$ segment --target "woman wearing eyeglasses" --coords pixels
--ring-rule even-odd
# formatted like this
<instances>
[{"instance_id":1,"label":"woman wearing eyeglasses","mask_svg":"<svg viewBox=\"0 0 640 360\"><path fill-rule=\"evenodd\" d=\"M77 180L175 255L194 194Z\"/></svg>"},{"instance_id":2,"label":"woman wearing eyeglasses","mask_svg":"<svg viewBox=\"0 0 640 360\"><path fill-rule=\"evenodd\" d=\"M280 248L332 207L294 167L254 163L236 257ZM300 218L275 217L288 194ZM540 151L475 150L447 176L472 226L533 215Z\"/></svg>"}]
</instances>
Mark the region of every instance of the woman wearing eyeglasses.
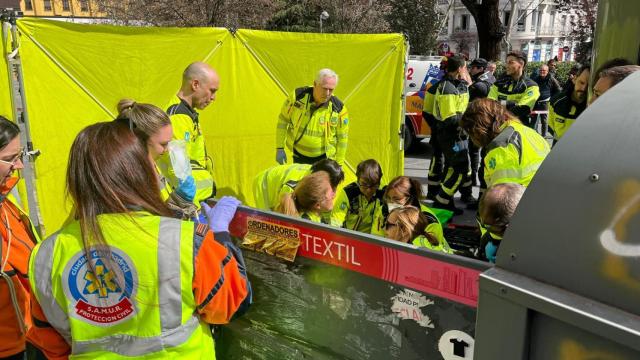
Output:
<instances>
[{"instance_id":1,"label":"woman wearing eyeglasses","mask_svg":"<svg viewBox=\"0 0 640 360\"><path fill-rule=\"evenodd\" d=\"M22 161L23 152L18 126L0 115L0 236L2 240L0 255L0 358L22 359L26 348L27 333L32 326L29 311L31 298L28 281L28 262L31 251L39 240L26 213L21 210L13 191L19 179L18 171L24 168Z\"/></svg>"},{"instance_id":2,"label":"woman wearing eyeglasses","mask_svg":"<svg viewBox=\"0 0 640 360\"><path fill-rule=\"evenodd\" d=\"M293 217L300 217L311 221L320 223L325 221L322 216L323 212L331 211L333 207L333 201L335 197L335 193L331 185L329 174L324 171L319 171L308 175L298 182L293 192L284 194L280 200L280 204L276 207L276 211Z\"/></svg>"},{"instance_id":3,"label":"woman wearing eyeglasses","mask_svg":"<svg viewBox=\"0 0 640 360\"><path fill-rule=\"evenodd\" d=\"M121 99L117 105L119 113L116 121L128 127L139 137L142 142L146 144L150 159L155 164L161 156L168 152L168 145L172 138L173 132L169 116L159 108L151 104L139 103L129 99ZM184 181L180 181L174 191L156 164L155 168L160 182L161 199L168 204L171 209L186 215L185 217L196 217L198 208L192 203L196 190L195 182L191 175Z\"/></svg>"},{"instance_id":4,"label":"woman wearing eyeglasses","mask_svg":"<svg viewBox=\"0 0 640 360\"><path fill-rule=\"evenodd\" d=\"M418 181L406 176L398 176L391 181L385 188L384 198L386 206L383 207L382 218L376 219L375 229L377 234L383 234L383 229L384 225L388 219L389 214L395 209L404 206L413 206L421 210L427 218L428 222L427 229L429 233L433 234L440 243L446 243L441 222L433 211L425 205L420 202L423 198L422 186Z\"/></svg>"},{"instance_id":5,"label":"woman wearing eyeglasses","mask_svg":"<svg viewBox=\"0 0 640 360\"><path fill-rule=\"evenodd\" d=\"M406 243L410 243L419 247L424 247L435 251L439 251L447 253L452 253L451 249L446 241L438 239L435 234L431 233L428 229L430 222L425 214L417 208L413 206L398 207L391 211L385 224L385 236L390 239Z\"/></svg>"},{"instance_id":6,"label":"woman wearing eyeglasses","mask_svg":"<svg viewBox=\"0 0 640 360\"><path fill-rule=\"evenodd\" d=\"M335 201L331 216L331 222L333 226L343 227L348 229L366 233L371 233L373 224L375 218L381 216L382 210L384 190L380 189L380 184L382 176L382 171L381 167L377 161L373 159L368 159L358 164L356 172L357 181L350 184L341 189L338 194Z\"/></svg>"}]
</instances>

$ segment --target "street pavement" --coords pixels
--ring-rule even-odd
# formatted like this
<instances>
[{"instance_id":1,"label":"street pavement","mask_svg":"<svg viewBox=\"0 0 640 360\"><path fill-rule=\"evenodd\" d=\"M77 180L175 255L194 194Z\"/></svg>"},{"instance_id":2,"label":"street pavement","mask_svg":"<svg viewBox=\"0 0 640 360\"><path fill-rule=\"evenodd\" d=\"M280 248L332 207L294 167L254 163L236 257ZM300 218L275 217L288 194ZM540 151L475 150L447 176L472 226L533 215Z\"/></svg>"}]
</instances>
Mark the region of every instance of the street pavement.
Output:
<instances>
[{"instance_id":1,"label":"street pavement","mask_svg":"<svg viewBox=\"0 0 640 360\"><path fill-rule=\"evenodd\" d=\"M426 197L427 191L427 179L431 153L431 149L428 143L429 139L427 138L415 146L409 151L405 152L404 175L411 177L419 181L422 185L423 192ZM454 196L457 208L464 209L464 214L454 217L451 222L455 224L472 225L476 225L476 210L467 210L465 204L460 201L460 194L458 193ZM479 187L473 187L473 194L477 199L479 192ZM426 201L427 206L431 205L431 202Z\"/></svg>"}]
</instances>

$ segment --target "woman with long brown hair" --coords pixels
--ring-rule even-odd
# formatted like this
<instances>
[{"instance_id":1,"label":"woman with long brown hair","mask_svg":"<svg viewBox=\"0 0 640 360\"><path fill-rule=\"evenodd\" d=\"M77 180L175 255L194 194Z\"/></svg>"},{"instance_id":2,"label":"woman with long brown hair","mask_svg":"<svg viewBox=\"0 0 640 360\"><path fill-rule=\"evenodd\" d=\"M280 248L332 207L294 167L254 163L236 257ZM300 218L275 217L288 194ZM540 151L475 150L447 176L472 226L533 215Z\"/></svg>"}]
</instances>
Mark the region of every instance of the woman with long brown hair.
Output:
<instances>
[{"instance_id":1,"label":"woman with long brown hair","mask_svg":"<svg viewBox=\"0 0 640 360\"><path fill-rule=\"evenodd\" d=\"M483 148L484 159L481 167L484 172L481 183L481 192L487 188L500 183L516 183L527 186L550 150L548 142L534 130L522 124L518 118L499 103L490 99L478 99L470 104L460 121L460 125L467 133L475 145Z\"/></svg>"},{"instance_id":2,"label":"woman with long brown hair","mask_svg":"<svg viewBox=\"0 0 640 360\"><path fill-rule=\"evenodd\" d=\"M175 191L162 174L156 162L163 155L168 151L169 143L172 139L173 131L169 116L159 108L152 104L140 103L130 99L121 99L117 106L119 112L116 121L130 128L140 139L146 145L150 158L155 165L156 172L158 177L162 200L167 202L171 209L183 214L185 218L197 217L197 207L192 203L196 190L195 182L193 176L188 176L183 181L179 179Z\"/></svg>"},{"instance_id":3,"label":"woman with long brown hair","mask_svg":"<svg viewBox=\"0 0 640 360\"><path fill-rule=\"evenodd\" d=\"M395 240L406 243L410 243L419 247L424 247L436 251L441 251L447 253L452 253L451 249L446 241L440 241L436 236L428 230L429 221L425 214L416 207L412 206L403 206L393 209L389 215L385 224L385 233L386 237Z\"/></svg>"},{"instance_id":4,"label":"woman with long brown hair","mask_svg":"<svg viewBox=\"0 0 640 360\"><path fill-rule=\"evenodd\" d=\"M294 217L299 217L316 222L328 222L320 215L324 212L332 211L335 194L330 181L329 174L324 171L319 171L305 176L296 186L293 192L284 194L281 199L276 211Z\"/></svg>"},{"instance_id":5,"label":"woman with long brown hair","mask_svg":"<svg viewBox=\"0 0 640 360\"><path fill-rule=\"evenodd\" d=\"M161 199L157 175L145 145L129 129L113 121L89 126L79 133L71 148L67 173L67 189L73 205L72 221L34 248L29 266L31 287L38 301L31 313L40 325L37 332L38 338L47 339L47 347L42 349L49 357L81 356L86 358L115 357L214 358L214 345L208 324L223 324L249 304L251 293L240 250L230 241L228 226L239 203L235 198L222 198L213 209L204 204L209 220L209 226L171 218L171 212Z\"/></svg>"}]
</instances>

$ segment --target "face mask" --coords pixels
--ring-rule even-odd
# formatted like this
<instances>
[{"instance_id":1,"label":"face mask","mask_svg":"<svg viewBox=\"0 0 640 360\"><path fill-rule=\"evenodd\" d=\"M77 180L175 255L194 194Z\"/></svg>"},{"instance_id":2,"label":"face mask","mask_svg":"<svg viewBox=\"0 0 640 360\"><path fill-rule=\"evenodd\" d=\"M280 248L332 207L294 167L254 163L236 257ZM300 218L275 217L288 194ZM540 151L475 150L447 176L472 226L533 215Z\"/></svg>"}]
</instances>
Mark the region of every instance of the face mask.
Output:
<instances>
[{"instance_id":1,"label":"face mask","mask_svg":"<svg viewBox=\"0 0 640 360\"><path fill-rule=\"evenodd\" d=\"M393 211L393 210L404 206L404 205L397 203L388 203L387 206L389 210L389 212Z\"/></svg>"}]
</instances>

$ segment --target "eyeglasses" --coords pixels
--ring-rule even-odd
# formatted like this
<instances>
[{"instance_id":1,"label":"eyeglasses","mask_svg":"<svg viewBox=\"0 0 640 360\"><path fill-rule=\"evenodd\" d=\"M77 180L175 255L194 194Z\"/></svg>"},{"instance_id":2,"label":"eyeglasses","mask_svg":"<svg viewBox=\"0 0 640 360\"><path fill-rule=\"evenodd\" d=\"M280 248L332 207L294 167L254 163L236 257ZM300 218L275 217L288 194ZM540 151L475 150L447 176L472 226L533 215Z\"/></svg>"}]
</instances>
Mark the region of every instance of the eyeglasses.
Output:
<instances>
[{"instance_id":1,"label":"eyeglasses","mask_svg":"<svg viewBox=\"0 0 640 360\"><path fill-rule=\"evenodd\" d=\"M369 189L374 188L378 188L380 184L381 183L372 184L368 183L364 183L360 181L357 181L357 185L361 188L367 188Z\"/></svg>"},{"instance_id":2,"label":"eyeglasses","mask_svg":"<svg viewBox=\"0 0 640 360\"><path fill-rule=\"evenodd\" d=\"M396 223L386 222L385 226L385 230L386 228L387 230L392 227L397 226L399 225Z\"/></svg>"},{"instance_id":3,"label":"eyeglasses","mask_svg":"<svg viewBox=\"0 0 640 360\"><path fill-rule=\"evenodd\" d=\"M18 160L22 160L23 157L26 150L22 149L21 150L12 160L8 161L0 159L0 163L2 163L12 166L10 167L14 167L18 161Z\"/></svg>"},{"instance_id":4,"label":"eyeglasses","mask_svg":"<svg viewBox=\"0 0 640 360\"><path fill-rule=\"evenodd\" d=\"M480 216L477 216L476 218L481 227L482 227L492 232L496 233L503 232L508 228L509 224L510 223L505 223L499 222L495 224L488 223L484 222Z\"/></svg>"}]
</instances>

